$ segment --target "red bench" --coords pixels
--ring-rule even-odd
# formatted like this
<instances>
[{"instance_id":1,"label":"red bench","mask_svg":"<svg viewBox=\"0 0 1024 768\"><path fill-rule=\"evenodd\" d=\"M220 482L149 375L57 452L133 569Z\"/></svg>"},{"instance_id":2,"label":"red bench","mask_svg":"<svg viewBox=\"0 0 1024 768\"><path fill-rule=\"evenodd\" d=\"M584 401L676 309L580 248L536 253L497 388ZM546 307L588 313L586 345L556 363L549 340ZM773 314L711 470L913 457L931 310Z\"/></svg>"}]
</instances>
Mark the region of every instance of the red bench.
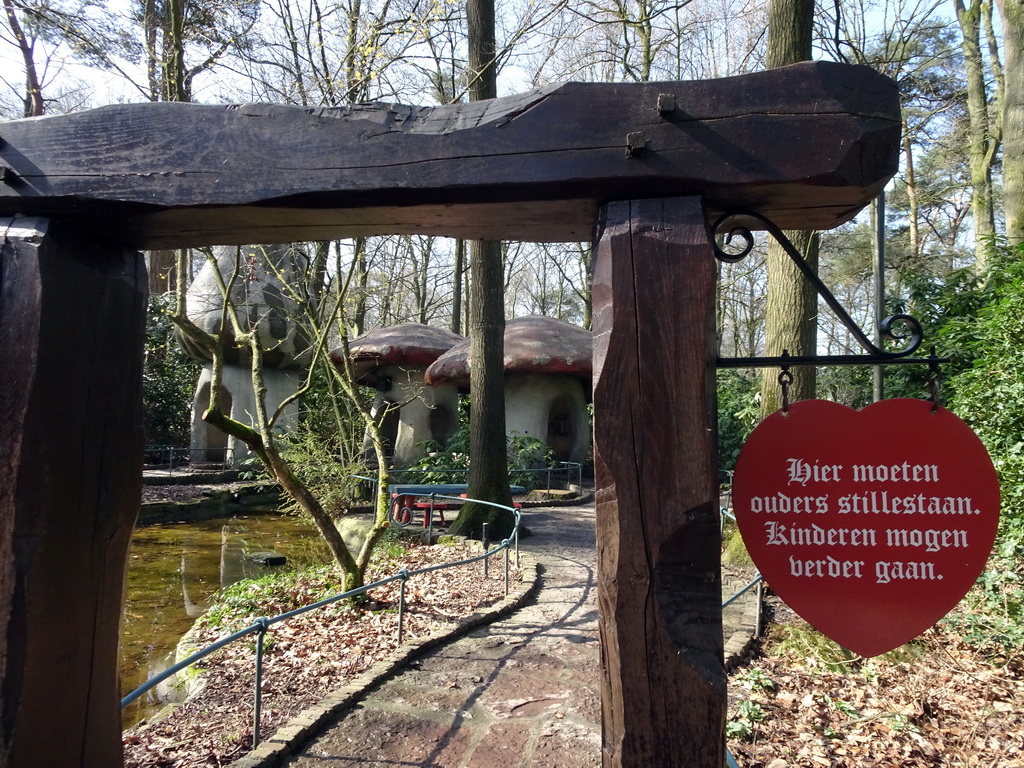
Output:
<instances>
[{"instance_id":1,"label":"red bench","mask_svg":"<svg viewBox=\"0 0 1024 768\"><path fill-rule=\"evenodd\" d=\"M417 510L423 512L423 528L429 527L432 511L438 512L442 523L446 522L444 512L448 507L446 503L434 500L418 501L416 495L397 493L392 493L391 517L397 524L404 526L411 523Z\"/></svg>"},{"instance_id":2,"label":"red bench","mask_svg":"<svg viewBox=\"0 0 1024 768\"><path fill-rule=\"evenodd\" d=\"M443 513L448 507L447 503L435 499L433 495L466 497L467 484L397 484L389 486L392 500L389 518L403 528L411 523L417 511L423 511L423 528L429 527L432 516L431 509L439 512L441 523L446 522ZM526 493L522 486L509 485L510 492L514 494ZM515 504L516 508L521 508L521 504Z\"/></svg>"}]
</instances>

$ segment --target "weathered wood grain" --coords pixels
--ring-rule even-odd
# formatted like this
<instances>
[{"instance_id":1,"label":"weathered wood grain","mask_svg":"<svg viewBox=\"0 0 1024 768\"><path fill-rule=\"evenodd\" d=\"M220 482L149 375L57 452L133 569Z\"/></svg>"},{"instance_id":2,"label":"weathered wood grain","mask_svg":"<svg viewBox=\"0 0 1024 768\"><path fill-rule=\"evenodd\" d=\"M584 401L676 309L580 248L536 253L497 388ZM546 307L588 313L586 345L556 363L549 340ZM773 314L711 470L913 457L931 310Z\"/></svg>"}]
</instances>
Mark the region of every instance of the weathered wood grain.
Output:
<instances>
[{"instance_id":1,"label":"weathered wood grain","mask_svg":"<svg viewBox=\"0 0 1024 768\"><path fill-rule=\"evenodd\" d=\"M142 444L141 371L147 281L141 255L43 219L0 219L0 550L3 554L0 590L10 609L0 614L0 644L4 644L2 745L9 767L84 766L99 768L121 765L118 659L119 626L128 545L141 498Z\"/></svg>"},{"instance_id":2,"label":"weathered wood grain","mask_svg":"<svg viewBox=\"0 0 1024 768\"><path fill-rule=\"evenodd\" d=\"M278 242L388 233L418 233L534 241L589 240L598 207L608 200L701 194L712 211L752 208L785 227L828 228L848 219L878 192L897 167L899 104L895 84L867 68L821 61L726 79L693 82L559 85L493 101L425 108L381 104L319 109L268 105L207 106L169 102L110 106L82 113L0 123L0 163L8 169L0 186L0 215L48 215L73 220L133 246L150 248L222 243Z\"/></svg>"},{"instance_id":3,"label":"weathered wood grain","mask_svg":"<svg viewBox=\"0 0 1024 768\"><path fill-rule=\"evenodd\" d=\"M713 305L716 266L699 197L613 203L603 209L596 251L593 294L595 357L594 401L599 603L603 676L603 752L605 768L722 768L726 698L721 621L720 547L713 411Z\"/></svg>"}]
</instances>

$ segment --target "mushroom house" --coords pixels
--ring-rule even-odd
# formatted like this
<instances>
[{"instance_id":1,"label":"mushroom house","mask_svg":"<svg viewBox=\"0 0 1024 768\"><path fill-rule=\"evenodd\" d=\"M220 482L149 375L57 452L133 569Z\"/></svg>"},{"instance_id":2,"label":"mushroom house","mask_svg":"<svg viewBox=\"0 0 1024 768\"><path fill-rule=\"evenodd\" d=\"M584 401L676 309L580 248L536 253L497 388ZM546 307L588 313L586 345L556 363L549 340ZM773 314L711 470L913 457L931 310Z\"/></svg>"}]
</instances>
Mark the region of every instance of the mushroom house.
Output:
<instances>
[{"instance_id":1,"label":"mushroom house","mask_svg":"<svg viewBox=\"0 0 1024 768\"><path fill-rule=\"evenodd\" d=\"M244 331L255 327L261 344L266 407L272 413L285 398L295 392L301 384L301 371L308 367L311 352L308 341L293 320L296 309L282 282L297 279L306 267L304 254L288 245L216 247L216 264L224 283L231 283L230 303ZM257 412L252 378L250 353L247 347L236 343L230 325L222 334L223 294L212 264L207 261L189 288L186 299L188 318L201 329L221 339L224 363L220 391L222 408L230 418L252 426L251 415ZM188 354L204 364L193 401L191 443L193 461L221 461L228 465L236 464L250 454L246 445L202 420L202 414L209 405L213 366L209 352L178 331L176 337ZM287 429L298 423L298 404L293 402L278 419L276 426ZM235 280L230 282L237 265L239 272Z\"/></svg>"},{"instance_id":2,"label":"mushroom house","mask_svg":"<svg viewBox=\"0 0 1024 768\"><path fill-rule=\"evenodd\" d=\"M348 347L355 382L377 389L372 412L380 427L388 452L387 461L397 467L407 466L426 454L422 443L431 439L443 444L458 430L458 389L454 384L428 385L425 381L425 371L439 356L461 341L462 337L445 329L417 323L408 323L370 331L351 341ZM332 361L339 367L344 366L343 349L339 348L331 352ZM372 445L367 437L364 441L364 449L372 460Z\"/></svg>"},{"instance_id":3,"label":"mushroom house","mask_svg":"<svg viewBox=\"0 0 1024 768\"><path fill-rule=\"evenodd\" d=\"M587 405L593 370L592 335L589 330L554 318L542 316L526 316L507 321L504 336L505 408L507 433L534 437L549 446L556 461L584 462L590 443L590 435ZM472 363L468 338L441 356L427 369L426 380L431 385L450 384L468 388Z\"/></svg>"}]
</instances>

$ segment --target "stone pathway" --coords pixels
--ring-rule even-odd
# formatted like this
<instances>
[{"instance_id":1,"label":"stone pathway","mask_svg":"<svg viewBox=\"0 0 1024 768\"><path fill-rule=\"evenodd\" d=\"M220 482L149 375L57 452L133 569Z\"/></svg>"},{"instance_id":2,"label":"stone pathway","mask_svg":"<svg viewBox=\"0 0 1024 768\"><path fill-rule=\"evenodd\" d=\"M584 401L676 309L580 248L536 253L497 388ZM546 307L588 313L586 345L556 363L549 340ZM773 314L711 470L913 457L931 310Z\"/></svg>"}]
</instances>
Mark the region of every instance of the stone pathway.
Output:
<instances>
[{"instance_id":1,"label":"stone pathway","mask_svg":"<svg viewBox=\"0 0 1024 768\"><path fill-rule=\"evenodd\" d=\"M597 625L594 508L590 506L528 509L523 518L535 535L523 541L523 551L541 565L540 593L515 613L426 654L362 698L356 706L334 717L318 737L283 765L299 768L324 768L328 766L474 768L581 768L600 765L600 663ZM741 605L726 612L732 626L726 632L727 644L751 633L737 625L753 621L753 613Z\"/></svg>"}]
</instances>

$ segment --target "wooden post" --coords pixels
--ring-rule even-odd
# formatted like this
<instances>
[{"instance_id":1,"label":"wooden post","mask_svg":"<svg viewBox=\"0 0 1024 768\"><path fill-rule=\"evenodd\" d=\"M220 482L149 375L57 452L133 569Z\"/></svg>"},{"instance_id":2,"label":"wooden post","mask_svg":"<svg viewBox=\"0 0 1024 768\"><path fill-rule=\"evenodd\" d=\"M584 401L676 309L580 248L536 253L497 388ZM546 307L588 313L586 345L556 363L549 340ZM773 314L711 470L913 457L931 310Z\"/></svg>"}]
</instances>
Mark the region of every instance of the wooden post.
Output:
<instances>
[{"instance_id":1,"label":"wooden post","mask_svg":"<svg viewBox=\"0 0 1024 768\"><path fill-rule=\"evenodd\" d=\"M0 219L0 468L0 650L3 699L0 763L17 768L33 766L117 766L122 765L118 675L118 638L128 546L141 499L142 440L141 377L147 277L141 255L41 218Z\"/></svg>"},{"instance_id":2,"label":"wooden post","mask_svg":"<svg viewBox=\"0 0 1024 768\"><path fill-rule=\"evenodd\" d=\"M602 657L603 765L635 768L722 768L726 698L721 615L720 541L714 425L713 298L717 270L700 197L614 202L603 207L599 224L593 289L595 375L594 392L599 604Z\"/></svg>"},{"instance_id":3,"label":"wooden post","mask_svg":"<svg viewBox=\"0 0 1024 768\"><path fill-rule=\"evenodd\" d=\"M715 268L703 210L764 215L783 228L827 229L849 220L881 190L897 168L901 111L897 86L868 67L811 62L741 77L686 83L566 84L489 102L424 108L364 104L320 110L268 105L225 106L166 103L118 105L76 114L0 123L0 216L10 216L0 269L0 659L4 663L0 745L25 765L114 765L117 616L131 521L137 510L141 455L138 397L145 278L139 257L26 216L53 216L140 249L311 240L407 233L545 242L586 238L603 201L672 194L693 196L609 204L602 207L595 280L595 396L606 762L611 765L721 768L726 697L722 658L717 494L710 361Z\"/></svg>"}]
</instances>

